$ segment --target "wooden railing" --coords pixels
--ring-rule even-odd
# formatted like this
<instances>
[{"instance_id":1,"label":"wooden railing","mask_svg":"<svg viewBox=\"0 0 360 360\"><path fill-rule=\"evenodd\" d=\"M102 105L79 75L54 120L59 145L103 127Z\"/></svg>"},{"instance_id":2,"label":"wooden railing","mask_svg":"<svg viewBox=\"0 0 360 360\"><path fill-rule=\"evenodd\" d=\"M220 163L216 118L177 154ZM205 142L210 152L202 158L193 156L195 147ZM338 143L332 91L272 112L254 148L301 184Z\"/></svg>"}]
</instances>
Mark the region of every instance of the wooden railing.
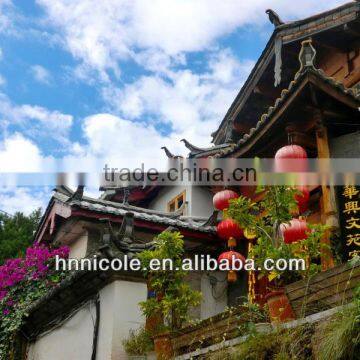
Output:
<instances>
[{"instance_id":1,"label":"wooden railing","mask_svg":"<svg viewBox=\"0 0 360 360\"><path fill-rule=\"evenodd\" d=\"M286 286L286 292L297 318L301 318L308 315L324 310L345 304L351 300L353 296L353 289L360 285L360 263L352 266L349 262L317 274L308 280L302 280Z\"/></svg>"},{"instance_id":2,"label":"wooden railing","mask_svg":"<svg viewBox=\"0 0 360 360\"><path fill-rule=\"evenodd\" d=\"M309 280L304 280L296 282L287 286L286 291L294 311L298 319L302 318L308 315L341 305L342 305L352 300L354 288L360 285L360 263L352 267L349 262L323 272L316 275ZM255 319L249 318L248 307L240 306L230 310L199 322L194 325L190 325L185 327L172 336L172 344L174 352L176 356L188 353L244 335L246 331L242 325Z\"/></svg>"},{"instance_id":3,"label":"wooden railing","mask_svg":"<svg viewBox=\"0 0 360 360\"><path fill-rule=\"evenodd\" d=\"M238 306L236 307L212 317L201 321L195 324L187 326L182 329L172 336L172 344L175 355L180 355L213 345L243 335L247 331L241 326L252 321L259 321L249 312L249 308L244 306Z\"/></svg>"}]
</instances>

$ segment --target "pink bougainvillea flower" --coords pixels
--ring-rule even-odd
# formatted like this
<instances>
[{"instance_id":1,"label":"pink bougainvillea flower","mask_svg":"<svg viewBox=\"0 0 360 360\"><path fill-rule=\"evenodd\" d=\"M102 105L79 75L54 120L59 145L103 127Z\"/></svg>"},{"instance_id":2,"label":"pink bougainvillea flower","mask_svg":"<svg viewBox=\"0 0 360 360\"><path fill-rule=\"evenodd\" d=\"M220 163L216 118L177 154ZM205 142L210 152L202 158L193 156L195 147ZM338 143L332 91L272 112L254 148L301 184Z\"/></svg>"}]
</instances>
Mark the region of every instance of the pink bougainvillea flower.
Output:
<instances>
[{"instance_id":1,"label":"pink bougainvillea flower","mask_svg":"<svg viewBox=\"0 0 360 360\"><path fill-rule=\"evenodd\" d=\"M6 316L10 314L10 310L8 309L4 309L3 311L3 315Z\"/></svg>"},{"instance_id":2,"label":"pink bougainvillea flower","mask_svg":"<svg viewBox=\"0 0 360 360\"><path fill-rule=\"evenodd\" d=\"M47 276L53 270L49 266L56 255L63 258L67 258L69 254L69 249L66 245L57 249L50 249L42 245L34 245L26 250L25 258L8 259L0 268L0 301L5 298L11 288L19 284L25 284L26 281L37 281ZM14 300L8 300L12 302L7 305L10 306L14 306Z\"/></svg>"}]
</instances>

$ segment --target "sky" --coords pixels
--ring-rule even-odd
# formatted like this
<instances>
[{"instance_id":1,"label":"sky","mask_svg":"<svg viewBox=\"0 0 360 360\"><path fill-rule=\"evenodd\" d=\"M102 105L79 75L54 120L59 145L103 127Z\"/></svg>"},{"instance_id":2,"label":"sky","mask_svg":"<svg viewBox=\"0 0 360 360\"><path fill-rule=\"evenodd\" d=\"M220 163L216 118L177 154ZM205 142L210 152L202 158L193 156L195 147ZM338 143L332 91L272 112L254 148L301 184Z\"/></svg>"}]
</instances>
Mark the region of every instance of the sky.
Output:
<instances>
[{"instance_id":1,"label":"sky","mask_svg":"<svg viewBox=\"0 0 360 360\"><path fill-rule=\"evenodd\" d=\"M74 0L0 0L0 173L52 172L60 162L61 168L70 171L88 171L95 164L104 162L121 166L135 166L147 159L155 165L165 158L160 146L167 146L173 153L185 155L187 151L179 140L185 138L197 146L210 146L211 132L215 131L265 46L273 30L265 11L268 7L274 9L285 22L300 19L345 3L340 0L304 0L300 2L285 0ZM0 209L12 214L17 211L28 213L38 207L45 207L52 193L49 186L14 187L0 181ZM97 189L89 189L94 195Z\"/></svg>"}]
</instances>

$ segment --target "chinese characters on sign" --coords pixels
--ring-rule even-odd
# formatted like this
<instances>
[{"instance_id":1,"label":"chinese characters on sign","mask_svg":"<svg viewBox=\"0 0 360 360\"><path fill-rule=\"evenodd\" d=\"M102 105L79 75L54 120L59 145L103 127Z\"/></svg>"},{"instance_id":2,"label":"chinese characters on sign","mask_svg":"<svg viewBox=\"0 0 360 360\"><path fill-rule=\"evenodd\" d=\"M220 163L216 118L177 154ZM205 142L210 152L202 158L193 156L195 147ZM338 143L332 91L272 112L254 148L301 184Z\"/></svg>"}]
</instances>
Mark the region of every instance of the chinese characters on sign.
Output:
<instances>
[{"instance_id":1,"label":"chinese characters on sign","mask_svg":"<svg viewBox=\"0 0 360 360\"><path fill-rule=\"evenodd\" d=\"M345 239L346 250L350 259L356 255L360 255L360 187L355 186L351 185L342 186L339 195L340 218L342 230L342 233Z\"/></svg>"}]
</instances>

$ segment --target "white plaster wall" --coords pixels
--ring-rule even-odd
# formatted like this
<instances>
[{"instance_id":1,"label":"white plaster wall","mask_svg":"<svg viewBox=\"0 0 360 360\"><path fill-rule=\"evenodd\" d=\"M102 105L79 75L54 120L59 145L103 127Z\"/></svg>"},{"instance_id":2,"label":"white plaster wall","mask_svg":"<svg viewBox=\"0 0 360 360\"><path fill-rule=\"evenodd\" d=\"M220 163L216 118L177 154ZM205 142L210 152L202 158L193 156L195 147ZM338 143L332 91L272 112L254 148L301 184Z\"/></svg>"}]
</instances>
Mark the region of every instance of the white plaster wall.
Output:
<instances>
[{"instance_id":1,"label":"white plaster wall","mask_svg":"<svg viewBox=\"0 0 360 360\"><path fill-rule=\"evenodd\" d=\"M201 319L205 319L215 315L224 311L227 306L228 301L227 296L227 281L223 281L226 275L224 272L214 271L209 273L210 276L214 276L219 280L213 290L211 286L209 276L205 273L202 274L201 281L202 303L201 301Z\"/></svg>"},{"instance_id":2,"label":"white plaster wall","mask_svg":"<svg viewBox=\"0 0 360 360\"><path fill-rule=\"evenodd\" d=\"M162 189L154 200L149 204L149 208L154 210L161 211L167 211L167 203L171 200L176 196L180 194L185 190L186 192L186 200L188 203L185 215L189 216L202 217L207 217L211 215L213 211L212 194L207 189L196 186L169 186Z\"/></svg>"},{"instance_id":3,"label":"white plaster wall","mask_svg":"<svg viewBox=\"0 0 360 360\"><path fill-rule=\"evenodd\" d=\"M194 186L191 193L190 208L191 216L200 217L208 217L212 214L214 209L213 206L213 196L209 190L198 186Z\"/></svg>"},{"instance_id":4,"label":"white plaster wall","mask_svg":"<svg viewBox=\"0 0 360 360\"><path fill-rule=\"evenodd\" d=\"M139 306L139 302L146 300L147 294L147 288L146 284L127 281L115 281L104 288L100 293L101 314L99 338L98 356L98 360L109 359L126 359L127 357L122 345L122 340L127 338L131 329L136 329L145 323L145 319L142 315Z\"/></svg>"},{"instance_id":5,"label":"white plaster wall","mask_svg":"<svg viewBox=\"0 0 360 360\"><path fill-rule=\"evenodd\" d=\"M88 232L86 232L83 234L69 245L70 250L69 257L72 258L80 259L85 257L87 249L88 241Z\"/></svg>"},{"instance_id":6,"label":"white plaster wall","mask_svg":"<svg viewBox=\"0 0 360 360\"><path fill-rule=\"evenodd\" d=\"M191 187L179 186L164 186L164 188L160 190L160 191L157 196L149 205L149 209L151 209L159 211L167 212L167 206L168 202L174 198L174 197L180 195L185 189L186 193L186 201L190 202ZM189 215L188 211L185 215Z\"/></svg>"},{"instance_id":7,"label":"white plaster wall","mask_svg":"<svg viewBox=\"0 0 360 360\"><path fill-rule=\"evenodd\" d=\"M187 275L186 280L190 285L193 290L201 291L202 295L202 299L200 305L190 309L189 313L190 319L206 319L224 311L228 304L227 291L227 281L223 281L226 279L226 273L218 271L220 272L209 272L209 275L219 280L212 291L209 276L203 272L191 272Z\"/></svg>"},{"instance_id":8,"label":"white plaster wall","mask_svg":"<svg viewBox=\"0 0 360 360\"><path fill-rule=\"evenodd\" d=\"M190 287L194 290L202 292L201 291L201 274L202 273L193 271L188 273L186 278L185 281L189 283ZM189 312L189 317L192 319L200 319L201 317L201 305L194 307L192 307Z\"/></svg>"},{"instance_id":9,"label":"white plaster wall","mask_svg":"<svg viewBox=\"0 0 360 360\"><path fill-rule=\"evenodd\" d=\"M117 280L103 288L100 292L100 317L99 332L97 352L97 360L128 359L123 349L122 340L129 336L129 329L137 329L146 322L141 313L138 303L147 299L147 284L134 282ZM95 314L95 308L94 304L88 304L79 310L69 319L59 327L54 329L50 332L38 338L35 343L30 344L28 360L90 360L92 351L93 337Z\"/></svg>"},{"instance_id":10,"label":"white plaster wall","mask_svg":"<svg viewBox=\"0 0 360 360\"><path fill-rule=\"evenodd\" d=\"M49 333L37 339L37 341L29 346L28 360L47 360L52 359L56 360L83 359L91 359L93 332L94 327L92 319L92 316L95 317L95 307L89 304L82 308L72 317L62 324L62 326L53 330Z\"/></svg>"}]
</instances>

